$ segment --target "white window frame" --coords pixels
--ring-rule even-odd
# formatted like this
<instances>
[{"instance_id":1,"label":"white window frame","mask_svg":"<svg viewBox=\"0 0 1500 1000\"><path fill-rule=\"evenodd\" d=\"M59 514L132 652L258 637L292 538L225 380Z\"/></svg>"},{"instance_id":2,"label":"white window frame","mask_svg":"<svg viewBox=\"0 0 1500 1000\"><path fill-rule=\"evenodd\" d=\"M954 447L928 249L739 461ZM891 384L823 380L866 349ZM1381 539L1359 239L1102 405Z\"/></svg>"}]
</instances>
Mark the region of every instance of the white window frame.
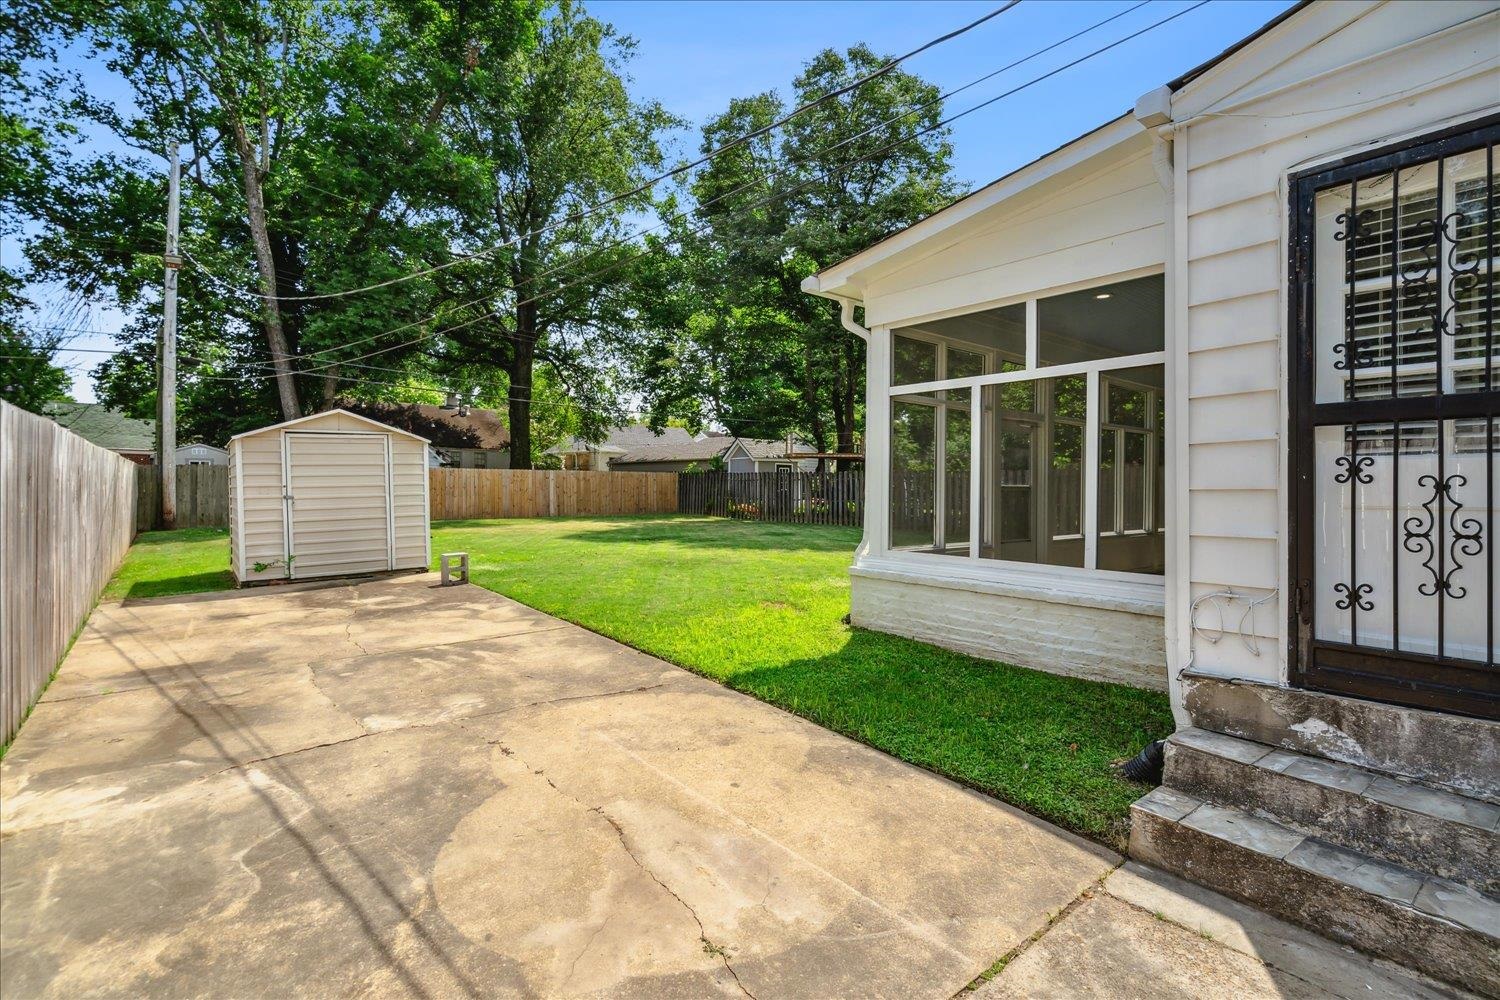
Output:
<instances>
[{"instance_id":1,"label":"white window frame","mask_svg":"<svg viewBox=\"0 0 1500 1000\"><path fill-rule=\"evenodd\" d=\"M1161 585L1165 575L1098 569L1098 458L1105 375L1113 371L1167 364L1168 349L1067 364L1043 365L1039 364L1040 302L1051 297L1163 273L1157 269L1102 279L1013 300L944 313L943 319L1019 304L1025 307L1026 355L1023 368L1007 372L995 372L999 350L973 345L986 359L984 375L887 386L883 391L887 462L891 453L890 430L893 402L933 405L938 409L934 432L934 538L932 544L900 548L891 544L889 510L891 495L890 469L885 476L885 496L881 498L883 534L880 547L887 557L907 563L941 568L949 575L990 576L995 572L1081 580L1104 580ZM1080 567L980 557L983 432L971 433L969 551L965 558L945 551L943 505L947 408L951 406L982 414L981 393L986 386L1055 379L1082 374L1086 378L1083 509L1084 566ZM946 342L942 336L911 328L933 318L884 325L886 382L894 375L897 336L938 344L937 372L946 373ZM1148 478L1155 475L1154 453L1148 445ZM1155 427L1147 441L1164 448L1166 442L1154 440L1164 431ZM923 395L948 389L946 400ZM960 404L954 397L967 390L970 398ZM1147 524L1154 516L1154 505L1147 503ZM1150 409L1148 423L1155 424L1155 408ZM946 338L962 345L970 343L958 338Z\"/></svg>"}]
</instances>

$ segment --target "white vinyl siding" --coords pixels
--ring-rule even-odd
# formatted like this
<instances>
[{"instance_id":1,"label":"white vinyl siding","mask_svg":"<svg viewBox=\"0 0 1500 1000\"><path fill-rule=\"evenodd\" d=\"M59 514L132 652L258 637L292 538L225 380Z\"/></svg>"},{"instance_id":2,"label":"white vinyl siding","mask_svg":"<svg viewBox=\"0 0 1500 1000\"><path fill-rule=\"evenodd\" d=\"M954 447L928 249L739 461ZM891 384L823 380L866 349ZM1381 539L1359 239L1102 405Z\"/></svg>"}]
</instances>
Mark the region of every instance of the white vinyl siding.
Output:
<instances>
[{"instance_id":1,"label":"white vinyl siding","mask_svg":"<svg viewBox=\"0 0 1500 1000\"><path fill-rule=\"evenodd\" d=\"M296 431L286 433L287 465L290 474L292 578L304 578L377 572L391 568L391 546L386 457L386 435L364 433L350 434Z\"/></svg>"},{"instance_id":2,"label":"white vinyl siding","mask_svg":"<svg viewBox=\"0 0 1500 1000\"><path fill-rule=\"evenodd\" d=\"M1128 273L1160 271L1165 253L1163 197L1150 161L1150 139L1143 132L1082 172L1051 179L1041 186L1050 190L1027 194L1024 208L986 221L983 228L964 238L962 245L939 250L919 260L871 278L865 299L868 325L897 325L938 314L968 311L996 301L1032 297L1044 291L1091 283Z\"/></svg>"},{"instance_id":3,"label":"white vinyl siding","mask_svg":"<svg viewBox=\"0 0 1500 1000\"><path fill-rule=\"evenodd\" d=\"M231 501L238 505L232 537L232 566L240 582L347 575L398 569L425 569L430 562L427 444L421 439L342 411L333 411L242 435L231 441ZM287 472L295 505L292 526L286 523ZM290 572L287 562L289 540L294 567Z\"/></svg>"},{"instance_id":4,"label":"white vinyl siding","mask_svg":"<svg viewBox=\"0 0 1500 1000\"><path fill-rule=\"evenodd\" d=\"M392 505L395 530L395 569L425 568L429 565L428 544L428 472L425 462L426 445L419 440L398 435L391 435Z\"/></svg>"},{"instance_id":5,"label":"white vinyl siding","mask_svg":"<svg viewBox=\"0 0 1500 1000\"><path fill-rule=\"evenodd\" d=\"M238 511L239 505L238 482L236 475L236 464L233 458L234 450L238 448L240 442L232 442L228 467L228 487L229 531L231 540L230 551L231 572L237 580L241 578L240 570L243 547L239 533L243 525Z\"/></svg>"},{"instance_id":6,"label":"white vinyl siding","mask_svg":"<svg viewBox=\"0 0 1500 1000\"><path fill-rule=\"evenodd\" d=\"M238 558L241 581L283 579L287 576L281 438L280 433L264 433L239 439L236 443L239 453L237 468L241 476L243 523L239 539L243 549ZM257 564L266 566L261 572L254 569Z\"/></svg>"},{"instance_id":7,"label":"white vinyl siding","mask_svg":"<svg viewBox=\"0 0 1500 1000\"><path fill-rule=\"evenodd\" d=\"M1245 630L1265 639L1258 657L1239 642L1195 643L1194 669L1278 683L1286 672L1285 428L1287 175L1297 169L1494 109L1500 89L1494 16L1446 30L1495 8L1495 3L1433 3L1421 5L1421 16L1403 4L1316 4L1197 79L1173 98L1173 118L1188 124L1175 134L1179 210L1184 212L1185 246L1175 248L1185 268L1185 333L1188 430L1186 588L1171 598L1180 602L1229 586L1255 600L1274 591L1282 597L1261 608ZM1189 639L1184 619L1175 640L1184 651Z\"/></svg>"}]
</instances>

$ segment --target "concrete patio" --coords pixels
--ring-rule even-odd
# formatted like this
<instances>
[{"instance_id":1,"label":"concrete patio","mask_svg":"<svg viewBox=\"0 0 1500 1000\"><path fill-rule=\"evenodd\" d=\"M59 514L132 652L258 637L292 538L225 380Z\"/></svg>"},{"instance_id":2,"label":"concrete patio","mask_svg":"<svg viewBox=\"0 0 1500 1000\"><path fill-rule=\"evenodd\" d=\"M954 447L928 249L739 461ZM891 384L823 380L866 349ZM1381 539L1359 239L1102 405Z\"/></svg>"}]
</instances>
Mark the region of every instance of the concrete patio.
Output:
<instances>
[{"instance_id":1,"label":"concrete patio","mask_svg":"<svg viewBox=\"0 0 1500 1000\"><path fill-rule=\"evenodd\" d=\"M1244 914L1193 918L1231 921L1249 946L1213 941L1175 912L1205 905L1119 865L1119 857L1002 804L628 648L475 587L438 588L426 573L372 582L99 607L0 768L0 992L9 998L91 995L953 996L1005 955L1018 956L983 990L997 996L1076 995L1138 995L1139 988L1211 982L1244 995L1367 995L1367 989L1425 994L1426 988L1288 928L1283 959L1256 957L1276 936Z\"/></svg>"}]
</instances>

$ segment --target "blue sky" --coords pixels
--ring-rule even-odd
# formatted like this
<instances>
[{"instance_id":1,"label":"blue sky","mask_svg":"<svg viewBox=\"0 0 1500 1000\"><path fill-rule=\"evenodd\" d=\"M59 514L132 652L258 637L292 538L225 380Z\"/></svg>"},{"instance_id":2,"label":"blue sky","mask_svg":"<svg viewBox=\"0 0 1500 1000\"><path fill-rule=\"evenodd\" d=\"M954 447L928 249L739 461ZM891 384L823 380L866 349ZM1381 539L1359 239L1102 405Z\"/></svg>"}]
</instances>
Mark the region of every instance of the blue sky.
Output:
<instances>
[{"instance_id":1,"label":"blue sky","mask_svg":"<svg viewBox=\"0 0 1500 1000\"><path fill-rule=\"evenodd\" d=\"M684 0L594 0L589 10L638 41L636 57L629 67L632 90L638 97L659 100L668 110L696 126L724 109L731 98L778 88L785 96L804 63L824 47L844 48L862 41L881 53L895 56L998 7L999 0L828 0L691 3ZM1163 26L962 119L952 126L957 176L972 187L986 183L1130 109L1137 97L1218 53L1286 9L1291 0L1215 0ZM1139 0L1028 0L970 32L908 61L905 68L937 84L944 93L1132 6ZM1195 0L1154 0L1138 10L953 98L945 112L950 116L1190 6ZM88 373L102 355L63 351L59 360L73 371L75 399L93 399ZM86 323L90 328L109 331L122 325L120 314L102 303L92 305ZM121 88L98 66L87 69L90 87L99 96L120 96ZM71 341L74 348L111 348L108 336L83 335ZM676 137L673 153L686 153L697 146L696 129ZM17 246L10 240L0 246L0 255L14 260ZM44 308L49 298L47 289L34 289Z\"/></svg>"}]
</instances>

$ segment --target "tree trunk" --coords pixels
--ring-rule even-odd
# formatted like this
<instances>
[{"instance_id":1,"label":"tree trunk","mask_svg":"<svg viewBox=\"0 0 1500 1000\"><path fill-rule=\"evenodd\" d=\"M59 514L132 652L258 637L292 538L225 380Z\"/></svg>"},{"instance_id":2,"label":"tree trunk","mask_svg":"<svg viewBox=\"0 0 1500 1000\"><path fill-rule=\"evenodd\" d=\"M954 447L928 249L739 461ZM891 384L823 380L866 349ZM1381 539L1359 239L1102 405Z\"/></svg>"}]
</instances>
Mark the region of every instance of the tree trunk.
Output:
<instances>
[{"instance_id":1,"label":"tree trunk","mask_svg":"<svg viewBox=\"0 0 1500 1000\"><path fill-rule=\"evenodd\" d=\"M839 397L836 403L837 451L842 454L852 454L855 450L855 405L857 396L858 378L861 362L856 356L857 345L849 338L845 338L841 353L842 372L838 387ZM857 465L847 460L840 460L838 467L840 471Z\"/></svg>"},{"instance_id":2,"label":"tree trunk","mask_svg":"<svg viewBox=\"0 0 1500 1000\"><path fill-rule=\"evenodd\" d=\"M322 378L322 404L321 409L325 411L334 408L337 399L340 382L339 367L335 365L327 370Z\"/></svg>"},{"instance_id":3,"label":"tree trunk","mask_svg":"<svg viewBox=\"0 0 1500 1000\"><path fill-rule=\"evenodd\" d=\"M530 418L534 354L537 332L537 308L535 302L524 302L516 309L515 340L510 356L508 413L510 438L510 469L531 469L533 465L531 449Z\"/></svg>"},{"instance_id":4,"label":"tree trunk","mask_svg":"<svg viewBox=\"0 0 1500 1000\"><path fill-rule=\"evenodd\" d=\"M266 217L260 171L255 152L239 119L232 119L235 144L241 161L247 207L247 219L260 272L263 301L263 321L273 367L283 419L290 420L302 416L290 361L290 354L282 325L276 271Z\"/></svg>"}]
</instances>

